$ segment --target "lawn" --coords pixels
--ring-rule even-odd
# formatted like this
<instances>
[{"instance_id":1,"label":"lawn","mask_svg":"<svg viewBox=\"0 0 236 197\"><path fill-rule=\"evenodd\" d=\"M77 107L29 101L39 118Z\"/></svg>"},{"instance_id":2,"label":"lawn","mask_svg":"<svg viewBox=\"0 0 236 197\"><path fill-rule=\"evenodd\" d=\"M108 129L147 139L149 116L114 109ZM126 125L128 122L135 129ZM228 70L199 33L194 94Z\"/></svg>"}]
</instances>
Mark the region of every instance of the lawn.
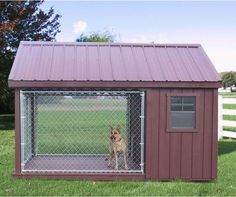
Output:
<instances>
[{"instance_id":1,"label":"lawn","mask_svg":"<svg viewBox=\"0 0 236 197\"><path fill-rule=\"evenodd\" d=\"M44 180L35 178L30 180L23 180L15 178L11 175L14 170L14 131L7 128L8 126L4 126L5 129L0 130L0 187L0 196L47 196L60 196L64 195L87 196L93 195L100 196L126 196L146 195L150 196L163 195L194 196L198 195L219 196L232 196L236 195L236 164L236 141L227 140L219 142L219 156L218 177L216 181L210 182L190 182L177 180L168 182L146 181L85 181L75 180L71 181L67 180ZM6 124L9 125L10 121L11 120Z\"/></svg>"},{"instance_id":2,"label":"lawn","mask_svg":"<svg viewBox=\"0 0 236 197\"><path fill-rule=\"evenodd\" d=\"M127 117L127 99L122 97L118 99L92 99L87 97L78 99L55 97L40 97L39 102L36 119L35 129L36 131L36 141L35 145L37 154L109 154L110 126L108 125L121 127L122 136L127 140L129 137L127 131L128 120ZM30 153L32 135L31 134L31 122L32 118L29 113L26 112L23 126L25 131L24 137L25 149L25 158L28 158L27 153Z\"/></svg>"},{"instance_id":3,"label":"lawn","mask_svg":"<svg viewBox=\"0 0 236 197\"><path fill-rule=\"evenodd\" d=\"M108 124L109 123L114 126L119 125L122 129L122 136L127 139L128 138L126 126L127 124L126 111L113 111L103 110L98 113L91 111L81 110L83 111L49 111L47 112L43 111L38 113L37 137L37 141L36 145L39 154L59 154L63 153L72 154L108 154L108 144L110 136L110 128Z\"/></svg>"}]
</instances>

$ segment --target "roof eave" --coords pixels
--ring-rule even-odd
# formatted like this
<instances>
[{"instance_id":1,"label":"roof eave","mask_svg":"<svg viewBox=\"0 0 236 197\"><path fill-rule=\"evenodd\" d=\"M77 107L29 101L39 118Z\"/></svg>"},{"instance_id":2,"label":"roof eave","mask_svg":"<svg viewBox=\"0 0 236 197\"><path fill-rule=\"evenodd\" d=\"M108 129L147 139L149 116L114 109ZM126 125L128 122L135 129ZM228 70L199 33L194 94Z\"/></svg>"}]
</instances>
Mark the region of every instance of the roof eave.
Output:
<instances>
[{"instance_id":1,"label":"roof eave","mask_svg":"<svg viewBox=\"0 0 236 197\"><path fill-rule=\"evenodd\" d=\"M220 81L195 82L191 81L187 82L186 81L182 82L168 81L24 81L8 80L8 84L10 88L218 88L222 87L222 82Z\"/></svg>"}]
</instances>

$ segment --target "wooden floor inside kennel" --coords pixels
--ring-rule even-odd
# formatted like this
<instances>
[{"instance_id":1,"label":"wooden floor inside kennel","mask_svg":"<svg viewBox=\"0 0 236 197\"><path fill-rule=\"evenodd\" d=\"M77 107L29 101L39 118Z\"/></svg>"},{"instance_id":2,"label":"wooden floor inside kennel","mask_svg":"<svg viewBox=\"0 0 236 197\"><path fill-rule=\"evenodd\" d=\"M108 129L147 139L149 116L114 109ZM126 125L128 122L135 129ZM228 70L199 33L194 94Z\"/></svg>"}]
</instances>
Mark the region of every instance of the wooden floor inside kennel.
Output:
<instances>
[{"instance_id":1,"label":"wooden floor inside kennel","mask_svg":"<svg viewBox=\"0 0 236 197\"><path fill-rule=\"evenodd\" d=\"M76 173L74 172L83 173L138 173L142 173L140 165L135 163L130 159L128 159L129 169L125 170L124 166L124 162L122 158L119 159L120 165L118 170L114 170L114 159L111 167L108 167L108 161L106 161L107 156L88 156L62 155L40 155L32 158L26 163L22 171L25 173L30 172L30 173L34 172L47 173L64 173L62 172L69 173Z\"/></svg>"}]
</instances>

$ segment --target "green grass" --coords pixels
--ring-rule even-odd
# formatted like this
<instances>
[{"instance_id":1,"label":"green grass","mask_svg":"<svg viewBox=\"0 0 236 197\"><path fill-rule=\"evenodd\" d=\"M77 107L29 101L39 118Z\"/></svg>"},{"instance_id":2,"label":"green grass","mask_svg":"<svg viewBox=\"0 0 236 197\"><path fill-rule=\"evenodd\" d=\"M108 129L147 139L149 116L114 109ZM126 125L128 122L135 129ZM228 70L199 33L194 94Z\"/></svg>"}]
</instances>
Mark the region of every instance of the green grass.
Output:
<instances>
[{"instance_id":1,"label":"green grass","mask_svg":"<svg viewBox=\"0 0 236 197\"><path fill-rule=\"evenodd\" d=\"M236 132L236 128L235 127L227 126L223 126L223 129L227 131L229 131Z\"/></svg>"},{"instance_id":2,"label":"green grass","mask_svg":"<svg viewBox=\"0 0 236 197\"><path fill-rule=\"evenodd\" d=\"M236 121L236 115L223 115L224 120Z\"/></svg>"},{"instance_id":3,"label":"green grass","mask_svg":"<svg viewBox=\"0 0 236 197\"><path fill-rule=\"evenodd\" d=\"M0 196L61 196L65 195L84 196L89 196L93 195L100 196L131 196L142 195L155 196L160 195L197 196L202 195L215 196L236 196L236 183L235 179L236 175L236 151L236 142L231 140L219 142L219 156L218 177L216 181L210 182L195 182L179 181L181 180L167 182L149 181L103 181L57 180L44 180L36 178L28 180L22 179L18 179L12 176L12 173L14 169L14 133L12 130L6 132L0 131L0 188Z\"/></svg>"},{"instance_id":4,"label":"green grass","mask_svg":"<svg viewBox=\"0 0 236 197\"><path fill-rule=\"evenodd\" d=\"M236 109L236 104L224 104L223 107L225 109Z\"/></svg>"},{"instance_id":5,"label":"green grass","mask_svg":"<svg viewBox=\"0 0 236 197\"><path fill-rule=\"evenodd\" d=\"M88 154L92 152L94 154L108 154L108 145L110 134L109 125L107 125L107 122L114 126L119 124L122 128L122 135L127 139L126 120L126 111L108 111L110 110L98 111L100 112L81 110L83 111L52 111L48 112L42 111L38 113L37 138L37 145L39 154L61 154L63 149L63 153L72 154Z\"/></svg>"}]
</instances>

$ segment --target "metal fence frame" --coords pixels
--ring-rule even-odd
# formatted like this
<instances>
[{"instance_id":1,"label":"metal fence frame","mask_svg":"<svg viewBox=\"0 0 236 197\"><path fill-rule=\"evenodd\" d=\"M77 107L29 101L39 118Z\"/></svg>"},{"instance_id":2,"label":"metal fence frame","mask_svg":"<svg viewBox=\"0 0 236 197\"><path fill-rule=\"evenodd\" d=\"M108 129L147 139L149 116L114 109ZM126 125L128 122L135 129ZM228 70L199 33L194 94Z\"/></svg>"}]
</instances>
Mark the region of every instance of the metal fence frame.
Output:
<instances>
[{"instance_id":1,"label":"metal fence frame","mask_svg":"<svg viewBox=\"0 0 236 197\"><path fill-rule=\"evenodd\" d=\"M20 90L20 102L21 124L21 168L23 173L31 172L40 173L58 173L56 172L65 173L140 173L144 174L144 129L145 127L144 123L145 116L144 118L145 112L145 91L131 91L121 90L117 91L95 90L62 90L64 91L58 90ZM26 137L25 124L29 124L29 121L32 127L33 127L37 124L37 120L35 120L35 116L37 116L37 103L36 95L66 95L70 94L75 95L82 94L102 96L108 96L106 95L112 96L134 94L140 95L141 101L141 112L139 117L140 119L140 147L141 151L140 160L141 160L140 165L140 170L72 170L74 169L66 170L44 170L36 169L30 170L25 168L26 163L36 155L38 156L37 152L38 151L34 152L34 147L30 146L32 154L25 157L25 150L26 142L25 144ZM27 98L26 94L32 95L32 99ZM35 134L31 134L32 141ZM54 154L54 156L60 156L60 154ZM27 121L26 112L28 115L28 119ZM34 110L31 110L33 105ZM26 101L29 103L25 105ZM67 155L73 155L72 153ZM25 106L30 106L28 108ZM34 109L35 105L36 109ZM47 154L43 154L44 156ZM80 154L76 154L77 156Z\"/></svg>"}]
</instances>

